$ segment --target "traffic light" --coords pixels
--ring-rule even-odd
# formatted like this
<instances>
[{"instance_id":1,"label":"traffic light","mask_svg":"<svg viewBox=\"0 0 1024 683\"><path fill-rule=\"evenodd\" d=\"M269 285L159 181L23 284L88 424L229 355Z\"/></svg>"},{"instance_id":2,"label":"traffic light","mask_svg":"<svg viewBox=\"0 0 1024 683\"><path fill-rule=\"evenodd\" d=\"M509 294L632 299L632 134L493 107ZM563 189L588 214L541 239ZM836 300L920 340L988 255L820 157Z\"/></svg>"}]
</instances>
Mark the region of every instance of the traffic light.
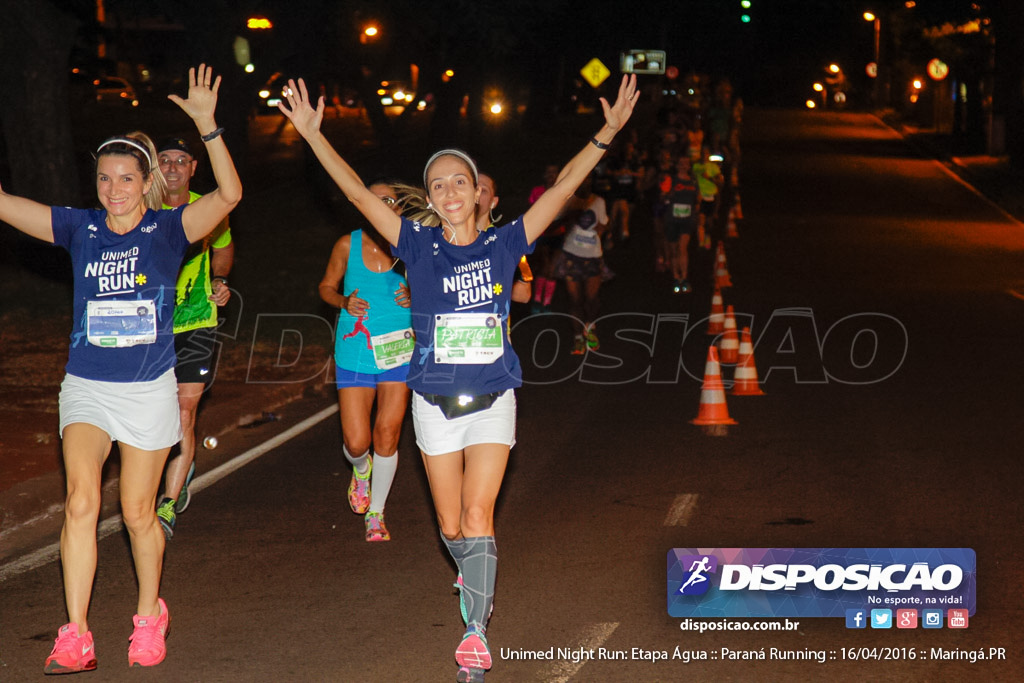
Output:
<instances>
[{"instance_id":1,"label":"traffic light","mask_svg":"<svg viewBox=\"0 0 1024 683\"><path fill-rule=\"evenodd\" d=\"M751 23L751 18L752 0L741 0L740 5L743 11L740 16L741 23Z\"/></svg>"}]
</instances>

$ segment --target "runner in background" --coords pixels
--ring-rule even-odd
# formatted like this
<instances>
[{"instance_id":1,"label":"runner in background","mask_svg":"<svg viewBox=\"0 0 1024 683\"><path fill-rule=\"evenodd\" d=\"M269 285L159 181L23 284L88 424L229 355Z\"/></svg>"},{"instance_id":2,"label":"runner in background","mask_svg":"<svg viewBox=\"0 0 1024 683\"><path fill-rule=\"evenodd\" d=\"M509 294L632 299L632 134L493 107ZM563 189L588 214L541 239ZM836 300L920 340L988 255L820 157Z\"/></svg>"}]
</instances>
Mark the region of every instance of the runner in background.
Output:
<instances>
[{"instance_id":1,"label":"runner in background","mask_svg":"<svg viewBox=\"0 0 1024 683\"><path fill-rule=\"evenodd\" d=\"M492 177L482 171L479 175L480 198L478 202L477 221L477 229L482 232L493 227L501 218L500 214L495 217L494 212L499 202L495 183ZM513 286L511 300L516 303L528 303L531 299L533 275L525 255L520 260L518 273Z\"/></svg>"},{"instance_id":2,"label":"runner in background","mask_svg":"<svg viewBox=\"0 0 1024 683\"><path fill-rule=\"evenodd\" d=\"M693 290L689 280L689 249L691 240L697 233L700 197L696 183L691 173L691 161L688 155L680 155L676 161L676 171L674 175L665 177L661 188L663 200L663 227L672 275L674 293L688 293Z\"/></svg>"},{"instance_id":3,"label":"runner in background","mask_svg":"<svg viewBox=\"0 0 1024 683\"><path fill-rule=\"evenodd\" d=\"M557 284L554 274L555 261L563 239L564 229L560 222L555 221L538 239L532 257L532 270L535 275L532 285L533 293L532 313L549 311ZM556 180L559 170L557 166L549 164L545 168L542 178L542 184L535 186L528 197L531 205L551 187Z\"/></svg>"},{"instance_id":4,"label":"runner in background","mask_svg":"<svg viewBox=\"0 0 1024 683\"><path fill-rule=\"evenodd\" d=\"M365 540L369 542L389 541L391 536L385 522L384 509L397 471L399 438L409 397L406 382L413 345L409 291L398 260L390 255L388 245L371 226L341 237L335 244L319 289L321 300L339 310L335 345L336 381L343 440L343 454L354 469L348 490L348 504L354 513L364 515ZM396 213L401 212L393 184L382 180L372 182L368 189ZM376 417L371 420L376 401Z\"/></svg>"},{"instance_id":5,"label":"runner in background","mask_svg":"<svg viewBox=\"0 0 1024 683\"><path fill-rule=\"evenodd\" d=\"M700 220L698 226L698 234L702 247L711 248L712 242L720 237L718 214L720 192L725 180L719 165L722 159L720 155L714 155L706 146L702 151L702 159L692 165L692 173L697 182L701 198Z\"/></svg>"},{"instance_id":6,"label":"runner in background","mask_svg":"<svg viewBox=\"0 0 1024 683\"><path fill-rule=\"evenodd\" d=\"M588 350L597 351L600 346L596 331L596 322L599 311L598 295L602 279L603 262L602 235L607 228L607 221L600 224L594 210L589 208L573 213L576 217L568 231L556 269L556 275L564 279L569 300L569 311L574 329L574 343L571 354L582 355Z\"/></svg>"},{"instance_id":7,"label":"runner in background","mask_svg":"<svg viewBox=\"0 0 1024 683\"><path fill-rule=\"evenodd\" d=\"M227 281L234 261L234 247L227 216L205 239L190 245L177 280L174 316L175 349L177 361L175 368L182 433L178 455L170 459L165 471L164 494L157 508L157 517L168 541L173 537L177 514L184 512L192 500L188 488L195 473L196 433L195 426L200 399L215 377L217 343L215 332L218 326L218 308L226 305L231 294ZM172 209L192 203L201 196L189 189L198 164L184 138L165 139L157 148L158 165L167 182L167 193L164 198L163 208Z\"/></svg>"}]
</instances>

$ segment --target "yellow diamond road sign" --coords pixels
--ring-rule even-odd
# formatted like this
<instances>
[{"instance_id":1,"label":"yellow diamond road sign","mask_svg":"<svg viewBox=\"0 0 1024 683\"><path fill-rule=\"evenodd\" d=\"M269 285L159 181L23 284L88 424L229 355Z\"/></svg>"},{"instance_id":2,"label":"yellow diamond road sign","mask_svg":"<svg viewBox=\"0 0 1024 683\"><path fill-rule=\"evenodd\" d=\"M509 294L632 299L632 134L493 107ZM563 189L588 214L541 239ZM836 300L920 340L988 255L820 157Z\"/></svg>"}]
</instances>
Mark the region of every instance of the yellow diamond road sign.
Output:
<instances>
[{"instance_id":1,"label":"yellow diamond road sign","mask_svg":"<svg viewBox=\"0 0 1024 683\"><path fill-rule=\"evenodd\" d=\"M598 58L594 58L586 64L581 71L582 76L592 87L597 88L603 81L607 79L610 74L609 70Z\"/></svg>"}]
</instances>

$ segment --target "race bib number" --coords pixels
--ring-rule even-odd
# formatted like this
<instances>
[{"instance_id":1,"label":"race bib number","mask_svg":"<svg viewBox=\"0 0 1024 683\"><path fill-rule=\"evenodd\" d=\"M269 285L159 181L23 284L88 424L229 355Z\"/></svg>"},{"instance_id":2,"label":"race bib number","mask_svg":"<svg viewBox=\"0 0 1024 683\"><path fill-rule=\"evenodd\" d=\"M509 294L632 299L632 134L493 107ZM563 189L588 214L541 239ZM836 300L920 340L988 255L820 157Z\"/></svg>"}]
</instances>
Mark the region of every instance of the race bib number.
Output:
<instances>
[{"instance_id":1,"label":"race bib number","mask_svg":"<svg viewBox=\"0 0 1024 683\"><path fill-rule=\"evenodd\" d=\"M498 315L484 313L441 314L435 317L434 350L436 363L455 364L490 364L503 355L502 325Z\"/></svg>"},{"instance_id":2,"label":"race bib number","mask_svg":"<svg viewBox=\"0 0 1024 683\"><path fill-rule=\"evenodd\" d=\"M378 369L386 370L401 366L409 362L412 358L415 342L415 338L411 328L406 328L371 337L371 341L375 362Z\"/></svg>"},{"instance_id":3,"label":"race bib number","mask_svg":"<svg viewBox=\"0 0 1024 683\"><path fill-rule=\"evenodd\" d=\"M672 206L672 218L683 219L691 217L692 213L692 206L689 204L674 203Z\"/></svg>"},{"instance_id":4,"label":"race bib number","mask_svg":"<svg viewBox=\"0 0 1024 683\"><path fill-rule=\"evenodd\" d=\"M156 314L156 306L153 300L119 301L91 301L87 302L86 332L89 343L101 347L120 348L154 343L157 337Z\"/></svg>"}]
</instances>

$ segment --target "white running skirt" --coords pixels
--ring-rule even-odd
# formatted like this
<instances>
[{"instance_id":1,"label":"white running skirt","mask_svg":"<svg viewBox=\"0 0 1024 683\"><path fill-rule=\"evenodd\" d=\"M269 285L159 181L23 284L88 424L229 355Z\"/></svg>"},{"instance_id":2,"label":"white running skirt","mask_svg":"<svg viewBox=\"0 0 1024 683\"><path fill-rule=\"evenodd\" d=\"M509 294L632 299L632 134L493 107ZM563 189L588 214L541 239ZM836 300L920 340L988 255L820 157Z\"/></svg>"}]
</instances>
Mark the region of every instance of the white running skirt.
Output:
<instances>
[{"instance_id":1,"label":"white running skirt","mask_svg":"<svg viewBox=\"0 0 1024 683\"><path fill-rule=\"evenodd\" d=\"M59 399L60 433L70 424L79 422L93 425L105 431L114 440L145 450L159 450L173 446L180 441L181 432L176 380L174 370L170 369L155 380L140 382L108 382L88 379L66 374L61 386Z\"/></svg>"},{"instance_id":2,"label":"white running skirt","mask_svg":"<svg viewBox=\"0 0 1024 683\"><path fill-rule=\"evenodd\" d=\"M468 446L488 443L503 444L513 447L515 442L516 402L514 390L508 389L489 408L450 420L445 418L440 408L429 403L416 392L412 392L412 414L418 448L427 455L438 455L462 450Z\"/></svg>"}]
</instances>

